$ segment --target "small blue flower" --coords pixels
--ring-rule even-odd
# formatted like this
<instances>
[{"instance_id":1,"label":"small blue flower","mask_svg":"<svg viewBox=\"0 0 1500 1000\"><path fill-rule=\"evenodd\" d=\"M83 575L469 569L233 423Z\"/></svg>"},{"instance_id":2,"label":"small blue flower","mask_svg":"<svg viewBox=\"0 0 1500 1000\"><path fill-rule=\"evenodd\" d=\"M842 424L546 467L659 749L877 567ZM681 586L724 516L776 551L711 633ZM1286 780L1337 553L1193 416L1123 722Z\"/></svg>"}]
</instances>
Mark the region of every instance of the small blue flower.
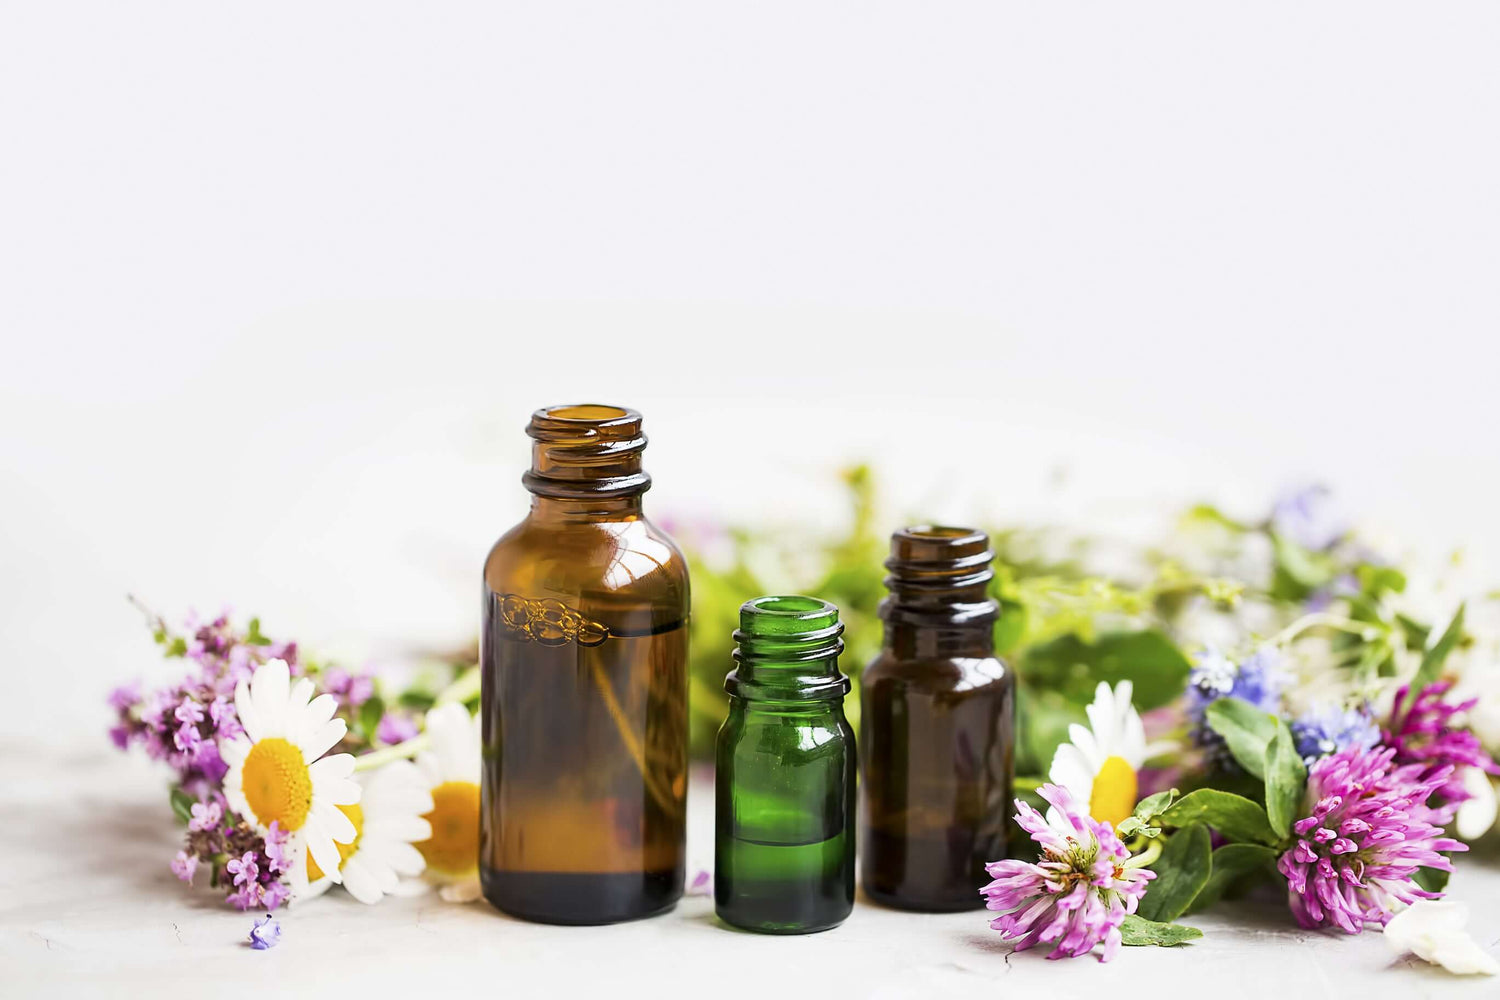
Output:
<instances>
[{"instance_id":1,"label":"small blue flower","mask_svg":"<svg viewBox=\"0 0 1500 1000\"><path fill-rule=\"evenodd\" d=\"M268 911L262 919L255 921L249 934L249 946L255 950L268 950L276 946L279 942L281 934L281 926Z\"/></svg>"},{"instance_id":2,"label":"small blue flower","mask_svg":"<svg viewBox=\"0 0 1500 1000\"><path fill-rule=\"evenodd\" d=\"M1222 738L1206 724L1207 705L1223 697L1238 698L1265 712L1279 715L1282 693L1288 680L1280 667L1280 655L1274 648L1264 647L1237 664L1217 650L1208 649L1198 655L1189 677L1187 692L1187 711L1193 723L1192 735L1195 743L1206 750L1210 761L1223 768L1233 769L1235 765Z\"/></svg>"},{"instance_id":3,"label":"small blue flower","mask_svg":"<svg viewBox=\"0 0 1500 1000\"><path fill-rule=\"evenodd\" d=\"M1375 746L1380 740L1380 728L1367 704L1346 708L1336 704L1321 704L1313 707L1292 722L1291 727L1298 752L1309 766L1321 758L1351 747L1367 750Z\"/></svg>"}]
</instances>

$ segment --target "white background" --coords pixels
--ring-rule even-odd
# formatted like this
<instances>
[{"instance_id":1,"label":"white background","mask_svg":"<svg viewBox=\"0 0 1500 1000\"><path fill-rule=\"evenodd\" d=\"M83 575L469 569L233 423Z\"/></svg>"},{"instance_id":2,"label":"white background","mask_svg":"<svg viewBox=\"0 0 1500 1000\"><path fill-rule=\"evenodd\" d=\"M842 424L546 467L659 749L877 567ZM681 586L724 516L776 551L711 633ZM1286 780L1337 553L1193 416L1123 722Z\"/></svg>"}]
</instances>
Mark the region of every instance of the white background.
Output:
<instances>
[{"instance_id":1,"label":"white background","mask_svg":"<svg viewBox=\"0 0 1500 1000\"><path fill-rule=\"evenodd\" d=\"M1100 524L1207 497L1255 513L1279 487L1311 477L1333 483L1353 511L1434 557L1456 546L1500 566L1495 386L1500 350L1500 7L1492 3L442 3L7 3L0 9L0 650L8 691L5 748L102 740L104 691L115 681L161 669L124 594L133 592L172 615L228 604L313 647L358 657L470 637L483 551L524 510L525 417L540 404L587 400L627 403L646 413L654 511L717 520L837 520L835 462L866 457L884 473L892 525L904 515Z\"/></svg>"}]
</instances>

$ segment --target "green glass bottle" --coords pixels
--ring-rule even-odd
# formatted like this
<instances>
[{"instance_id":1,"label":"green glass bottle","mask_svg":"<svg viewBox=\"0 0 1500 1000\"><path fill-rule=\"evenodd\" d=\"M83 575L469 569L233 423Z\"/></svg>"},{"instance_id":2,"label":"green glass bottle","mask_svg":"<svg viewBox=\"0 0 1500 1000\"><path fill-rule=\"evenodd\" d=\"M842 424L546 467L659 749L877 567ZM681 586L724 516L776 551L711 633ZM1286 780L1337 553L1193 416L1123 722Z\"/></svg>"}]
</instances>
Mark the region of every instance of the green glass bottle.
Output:
<instances>
[{"instance_id":1,"label":"green glass bottle","mask_svg":"<svg viewBox=\"0 0 1500 1000\"><path fill-rule=\"evenodd\" d=\"M1000 607L988 594L993 556L986 534L968 528L924 527L902 529L892 536L886 583L889 593L879 609L885 625L883 649L861 675L861 738L863 774L861 793L861 881L866 894L877 903L928 912L972 909L984 905L977 889L987 881L984 864L1006 857L1006 823L1010 811L1013 762L1015 677L995 655L993 631Z\"/></svg>"},{"instance_id":2,"label":"green glass bottle","mask_svg":"<svg viewBox=\"0 0 1500 1000\"><path fill-rule=\"evenodd\" d=\"M841 706L851 683L838 669L844 627L834 604L805 596L774 596L751 600L741 607L734 668L725 679L731 710L718 735L716 757L716 803L717 809L715 895L717 913L726 923L749 930L780 934L810 933L838 926L852 911L855 885L855 815L857 760L854 735Z\"/></svg>"}]
</instances>

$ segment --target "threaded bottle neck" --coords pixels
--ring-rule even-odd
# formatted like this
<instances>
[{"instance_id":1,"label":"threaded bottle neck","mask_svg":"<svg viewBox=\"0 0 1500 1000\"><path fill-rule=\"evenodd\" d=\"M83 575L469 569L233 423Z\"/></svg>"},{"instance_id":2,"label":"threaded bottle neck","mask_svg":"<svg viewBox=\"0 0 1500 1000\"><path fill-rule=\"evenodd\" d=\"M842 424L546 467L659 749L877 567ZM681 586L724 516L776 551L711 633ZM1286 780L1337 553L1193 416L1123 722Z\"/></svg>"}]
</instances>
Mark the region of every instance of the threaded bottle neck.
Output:
<instances>
[{"instance_id":1,"label":"threaded bottle neck","mask_svg":"<svg viewBox=\"0 0 1500 1000\"><path fill-rule=\"evenodd\" d=\"M767 596L746 602L740 609L740 628L733 633L737 646L733 654L736 665L726 678L725 689L732 695L750 701L794 702L840 700L850 688L849 679L838 670L838 658L842 651L844 625L839 620L839 608L828 602L805 596Z\"/></svg>"},{"instance_id":2,"label":"threaded bottle neck","mask_svg":"<svg viewBox=\"0 0 1500 1000\"><path fill-rule=\"evenodd\" d=\"M993 576L993 554L986 533L968 528L921 525L900 529L891 536L890 558L884 563L889 572L884 582L889 592L878 612L887 625L887 636L898 626L942 628L992 626L999 614L999 603L989 596L988 588Z\"/></svg>"},{"instance_id":3,"label":"threaded bottle neck","mask_svg":"<svg viewBox=\"0 0 1500 1000\"><path fill-rule=\"evenodd\" d=\"M531 467L522 477L523 485L535 496L552 499L589 501L641 496L650 486L651 478L642 468L641 455L647 443L640 413L623 407L600 404L577 404L548 407L535 411L525 431L534 440Z\"/></svg>"}]
</instances>

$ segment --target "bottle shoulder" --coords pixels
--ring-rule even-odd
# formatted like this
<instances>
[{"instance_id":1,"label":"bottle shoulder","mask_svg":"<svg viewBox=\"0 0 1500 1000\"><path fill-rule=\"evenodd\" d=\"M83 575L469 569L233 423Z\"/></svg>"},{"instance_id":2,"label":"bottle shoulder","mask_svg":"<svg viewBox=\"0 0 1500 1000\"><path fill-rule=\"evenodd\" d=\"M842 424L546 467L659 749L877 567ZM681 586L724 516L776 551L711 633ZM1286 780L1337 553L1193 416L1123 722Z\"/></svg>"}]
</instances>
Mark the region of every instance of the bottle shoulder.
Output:
<instances>
[{"instance_id":1,"label":"bottle shoulder","mask_svg":"<svg viewBox=\"0 0 1500 1000\"><path fill-rule=\"evenodd\" d=\"M498 538L485 559L483 577L486 589L495 594L516 594L536 598L552 597L562 599L586 597L596 600L629 600L677 606L685 613L691 596L687 561L671 537L642 516L623 520L559 521L527 517Z\"/></svg>"}]
</instances>

